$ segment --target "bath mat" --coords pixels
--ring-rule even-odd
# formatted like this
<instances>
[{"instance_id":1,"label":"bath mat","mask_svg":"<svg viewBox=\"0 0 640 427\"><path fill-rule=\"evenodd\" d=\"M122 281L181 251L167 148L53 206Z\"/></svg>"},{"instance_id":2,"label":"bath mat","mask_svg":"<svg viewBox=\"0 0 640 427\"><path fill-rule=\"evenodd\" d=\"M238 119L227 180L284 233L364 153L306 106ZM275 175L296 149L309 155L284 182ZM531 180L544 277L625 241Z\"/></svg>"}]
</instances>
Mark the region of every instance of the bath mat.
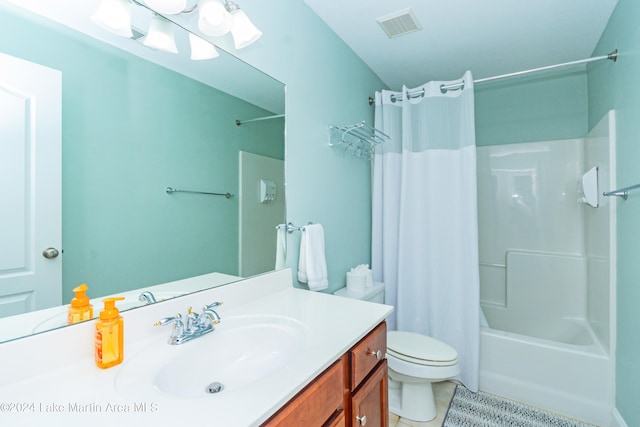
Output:
<instances>
[{"instance_id":1,"label":"bath mat","mask_svg":"<svg viewBox=\"0 0 640 427\"><path fill-rule=\"evenodd\" d=\"M474 393L457 384L451 403L441 427L595 427L590 424L544 411L527 405L483 392Z\"/></svg>"}]
</instances>

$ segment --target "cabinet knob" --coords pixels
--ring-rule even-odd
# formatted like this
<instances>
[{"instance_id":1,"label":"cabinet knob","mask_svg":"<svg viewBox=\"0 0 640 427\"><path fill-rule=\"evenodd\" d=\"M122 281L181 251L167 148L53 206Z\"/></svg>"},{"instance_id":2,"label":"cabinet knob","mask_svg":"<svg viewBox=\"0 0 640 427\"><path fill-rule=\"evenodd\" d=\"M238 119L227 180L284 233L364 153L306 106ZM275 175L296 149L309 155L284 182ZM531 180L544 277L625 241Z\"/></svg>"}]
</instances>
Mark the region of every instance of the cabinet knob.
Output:
<instances>
[{"instance_id":1,"label":"cabinet knob","mask_svg":"<svg viewBox=\"0 0 640 427\"><path fill-rule=\"evenodd\" d=\"M368 354L376 358L377 360L381 360L382 358L382 352L379 350L375 351L373 350L369 350Z\"/></svg>"},{"instance_id":2,"label":"cabinet knob","mask_svg":"<svg viewBox=\"0 0 640 427\"><path fill-rule=\"evenodd\" d=\"M366 422L367 422L366 416L363 415L362 417L356 416L356 420L360 422L360 423L363 427L366 426Z\"/></svg>"}]
</instances>

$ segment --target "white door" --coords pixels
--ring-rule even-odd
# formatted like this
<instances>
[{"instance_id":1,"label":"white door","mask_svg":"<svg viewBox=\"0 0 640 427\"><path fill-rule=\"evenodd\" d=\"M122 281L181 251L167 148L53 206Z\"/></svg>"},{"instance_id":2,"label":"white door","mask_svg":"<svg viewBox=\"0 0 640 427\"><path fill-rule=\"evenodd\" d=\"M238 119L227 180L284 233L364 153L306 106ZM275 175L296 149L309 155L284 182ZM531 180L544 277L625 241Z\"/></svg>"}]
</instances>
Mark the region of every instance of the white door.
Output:
<instances>
[{"instance_id":1,"label":"white door","mask_svg":"<svg viewBox=\"0 0 640 427\"><path fill-rule=\"evenodd\" d=\"M0 317L10 316L61 304L61 274L62 270L61 250L61 72L0 53Z\"/></svg>"}]
</instances>

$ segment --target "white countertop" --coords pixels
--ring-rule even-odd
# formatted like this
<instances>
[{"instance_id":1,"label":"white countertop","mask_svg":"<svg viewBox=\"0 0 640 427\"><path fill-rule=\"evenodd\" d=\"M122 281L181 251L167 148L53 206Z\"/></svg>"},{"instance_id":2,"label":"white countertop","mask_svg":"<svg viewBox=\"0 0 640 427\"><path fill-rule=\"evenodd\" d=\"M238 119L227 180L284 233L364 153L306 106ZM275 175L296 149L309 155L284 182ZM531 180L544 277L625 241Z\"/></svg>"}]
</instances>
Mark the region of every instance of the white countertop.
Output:
<instances>
[{"instance_id":1,"label":"white countertop","mask_svg":"<svg viewBox=\"0 0 640 427\"><path fill-rule=\"evenodd\" d=\"M37 424L75 426L180 425L186 422L206 422L211 425L230 426L255 426L264 421L314 378L389 315L393 307L292 288L291 270L281 270L224 286L122 313L125 320L125 360L123 364L106 370L97 369L93 360L93 322L53 331L0 345L0 419L3 425L28 426ZM144 391L123 393L115 385L119 375L125 375L128 361L135 360L136 353L167 339L170 333L169 328L155 328L150 325L159 318L173 315L178 311L184 314L188 306L198 307L220 299L225 303L217 309L223 321L212 334L181 345L180 351L223 330L225 317L232 319L248 314L255 316L282 316L304 325L305 336L298 351L292 359L274 373L243 387L218 394L192 398L180 398L168 395L156 389L143 387ZM208 348L211 363L215 363L224 348Z\"/></svg>"}]
</instances>

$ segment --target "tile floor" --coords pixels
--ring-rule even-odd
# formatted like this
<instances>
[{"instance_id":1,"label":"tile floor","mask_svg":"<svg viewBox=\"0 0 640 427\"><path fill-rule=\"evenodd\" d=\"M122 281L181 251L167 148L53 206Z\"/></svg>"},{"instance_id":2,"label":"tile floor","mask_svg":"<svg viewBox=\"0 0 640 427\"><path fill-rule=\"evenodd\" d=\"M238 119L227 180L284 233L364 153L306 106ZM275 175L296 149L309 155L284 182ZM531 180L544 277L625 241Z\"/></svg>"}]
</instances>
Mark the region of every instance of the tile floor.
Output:
<instances>
[{"instance_id":1,"label":"tile floor","mask_svg":"<svg viewBox=\"0 0 640 427\"><path fill-rule=\"evenodd\" d=\"M434 383L433 386L434 394L436 402L436 410L437 414L436 418L428 422L418 422L405 419L393 414L389 413L389 427L440 427L442 424L454 392L456 385L456 383L449 381L443 381L445 382Z\"/></svg>"}]
</instances>

